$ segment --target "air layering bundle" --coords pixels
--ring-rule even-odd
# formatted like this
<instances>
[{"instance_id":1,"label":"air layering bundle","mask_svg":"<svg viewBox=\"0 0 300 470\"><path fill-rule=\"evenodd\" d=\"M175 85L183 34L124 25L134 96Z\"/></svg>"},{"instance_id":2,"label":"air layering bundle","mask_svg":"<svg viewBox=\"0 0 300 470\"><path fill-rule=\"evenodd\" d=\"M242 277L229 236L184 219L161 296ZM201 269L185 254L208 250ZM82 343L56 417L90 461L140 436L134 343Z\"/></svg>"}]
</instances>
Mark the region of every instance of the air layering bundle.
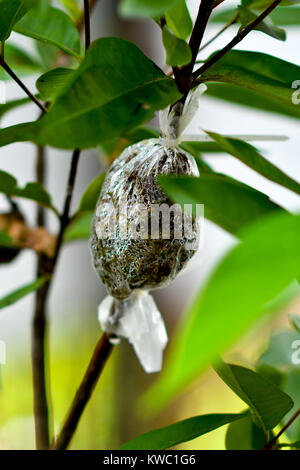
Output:
<instances>
[{"instance_id":1,"label":"air layering bundle","mask_svg":"<svg viewBox=\"0 0 300 470\"><path fill-rule=\"evenodd\" d=\"M161 369L163 351L167 343L167 335L163 320L149 291L168 284L185 266L197 250L199 239L199 222L190 214L184 214L179 206L173 204L158 184L157 179L159 175L182 175L199 176L198 168L193 157L178 147L180 135L197 108L196 102L203 88L199 87L184 107L178 103L171 111L165 110L160 117L161 135L159 139L146 140L127 148L113 163L106 176L97 205L92 227L90 244L95 270L108 289L110 296L106 297L99 307L99 320L104 331L114 334L118 337L126 337L132 344L146 372L154 372ZM169 215L168 221L163 215Z\"/></svg>"}]
</instances>

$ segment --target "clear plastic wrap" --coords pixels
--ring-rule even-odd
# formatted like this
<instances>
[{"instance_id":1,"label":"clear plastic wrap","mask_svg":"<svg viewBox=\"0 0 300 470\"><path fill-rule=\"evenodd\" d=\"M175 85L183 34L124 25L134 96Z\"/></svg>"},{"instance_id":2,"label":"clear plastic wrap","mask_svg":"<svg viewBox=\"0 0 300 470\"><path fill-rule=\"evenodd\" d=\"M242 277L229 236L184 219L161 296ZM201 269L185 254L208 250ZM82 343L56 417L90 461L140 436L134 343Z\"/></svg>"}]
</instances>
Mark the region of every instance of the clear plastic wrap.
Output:
<instances>
[{"instance_id":1,"label":"clear plastic wrap","mask_svg":"<svg viewBox=\"0 0 300 470\"><path fill-rule=\"evenodd\" d=\"M152 298L147 292L166 285L173 280L197 251L199 236L198 222L189 214L183 213L182 209L171 201L159 185L157 179L159 175L180 175L199 176L198 168L193 157L178 146L180 133L189 120L190 113L182 111L182 104L177 104L173 109L162 112L160 116L161 138L146 140L126 148L113 163L107 173L96 208L92 226L90 245L93 261L96 272L105 285L110 295L99 305L99 320L104 330L120 337L126 337L132 344L146 372L155 372L161 369L163 351L167 343L167 336L162 318ZM195 99L189 99L186 107L196 111Z\"/></svg>"}]
</instances>

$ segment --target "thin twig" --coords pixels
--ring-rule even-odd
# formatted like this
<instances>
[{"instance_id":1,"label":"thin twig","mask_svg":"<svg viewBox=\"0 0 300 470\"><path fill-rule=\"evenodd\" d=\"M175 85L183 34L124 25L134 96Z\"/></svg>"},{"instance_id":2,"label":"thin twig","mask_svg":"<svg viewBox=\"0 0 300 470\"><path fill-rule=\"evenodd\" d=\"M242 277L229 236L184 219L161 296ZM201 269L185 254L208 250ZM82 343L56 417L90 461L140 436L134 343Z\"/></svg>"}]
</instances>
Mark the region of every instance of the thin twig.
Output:
<instances>
[{"instance_id":1,"label":"thin twig","mask_svg":"<svg viewBox=\"0 0 300 470\"><path fill-rule=\"evenodd\" d=\"M290 419L283 427L277 435L269 442L264 446L263 450L270 450L273 448L277 441L281 436L293 423L300 415L300 407L293 415Z\"/></svg>"},{"instance_id":2,"label":"thin twig","mask_svg":"<svg viewBox=\"0 0 300 470\"><path fill-rule=\"evenodd\" d=\"M50 280L40 288L36 295L36 304L33 321L32 342L33 385L34 395L34 408L35 428L36 446L38 450L48 450L51 442L49 424L49 411L47 393L47 385L46 380L47 374L46 359L45 361L46 351L47 324L46 313L46 300L50 285ZM39 276L41 273L41 263L39 263L38 272Z\"/></svg>"},{"instance_id":3,"label":"thin twig","mask_svg":"<svg viewBox=\"0 0 300 470\"><path fill-rule=\"evenodd\" d=\"M201 52L214 41L219 37L232 25L236 22L239 16L239 13L236 13L236 14L224 27L209 40L199 49L199 52Z\"/></svg>"},{"instance_id":4,"label":"thin twig","mask_svg":"<svg viewBox=\"0 0 300 470\"><path fill-rule=\"evenodd\" d=\"M0 55L0 64L3 68L11 77L22 89L28 96L43 112L47 112L47 108L34 96L26 86L13 71L8 65L2 57Z\"/></svg>"},{"instance_id":5,"label":"thin twig","mask_svg":"<svg viewBox=\"0 0 300 470\"><path fill-rule=\"evenodd\" d=\"M193 74L194 81L202 74L206 71L219 60L228 52L233 48L240 42L253 30L280 4L282 0L275 0L268 8L251 23L247 26L240 32L221 50L214 55L202 66L197 70Z\"/></svg>"},{"instance_id":6,"label":"thin twig","mask_svg":"<svg viewBox=\"0 0 300 470\"><path fill-rule=\"evenodd\" d=\"M90 7L89 0L84 0L84 14L85 34L85 49L86 51L89 47L91 42L91 37L90 18Z\"/></svg>"},{"instance_id":7,"label":"thin twig","mask_svg":"<svg viewBox=\"0 0 300 470\"><path fill-rule=\"evenodd\" d=\"M79 31L81 32L81 31L85 26L85 16L84 11L79 17L79 18L77 21L76 25ZM90 16L92 14L94 7L95 7L98 0L90 0L89 3Z\"/></svg>"},{"instance_id":8,"label":"thin twig","mask_svg":"<svg viewBox=\"0 0 300 470\"><path fill-rule=\"evenodd\" d=\"M44 186L45 182L46 166L46 162L45 147L40 145L37 145L36 150L37 154L36 155L36 180L40 185ZM38 205L37 210L37 226L42 227L46 226L45 225L45 210L43 206Z\"/></svg>"},{"instance_id":9,"label":"thin twig","mask_svg":"<svg viewBox=\"0 0 300 470\"><path fill-rule=\"evenodd\" d=\"M105 333L100 339L97 344L83 379L76 393L72 404L68 413L61 431L58 436L56 441L53 445L53 450L66 450L76 430L81 417L84 410L93 392L106 363L112 351L113 347L109 340L109 337Z\"/></svg>"},{"instance_id":10,"label":"thin twig","mask_svg":"<svg viewBox=\"0 0 300 470\"><path fill-rule=\"evenodd\" d=\"M80 150L76 149L73 153L67 187L64 206L62 214L60 218L60 227L54 256L52 260L43 258L39 260L38 269L39 274L46 273L50 275L49 281L37 292L35 312L34 312L32 352L34 395L34 405L35 423L36 441L37 449L49 449L51 440L49 426L49 413L47 396L46 371L46 347L47 329L46 306L52 279L57 263L63 243L63 239L65 231L70 221L70 211L75 182L80 155ZM86 35L85 49L87 50L90 44L90 13L88 0L84 0L85 11L84 15ZM47 108L42 105L42 111L46 112Z\"/></svg>"}]
</instances>

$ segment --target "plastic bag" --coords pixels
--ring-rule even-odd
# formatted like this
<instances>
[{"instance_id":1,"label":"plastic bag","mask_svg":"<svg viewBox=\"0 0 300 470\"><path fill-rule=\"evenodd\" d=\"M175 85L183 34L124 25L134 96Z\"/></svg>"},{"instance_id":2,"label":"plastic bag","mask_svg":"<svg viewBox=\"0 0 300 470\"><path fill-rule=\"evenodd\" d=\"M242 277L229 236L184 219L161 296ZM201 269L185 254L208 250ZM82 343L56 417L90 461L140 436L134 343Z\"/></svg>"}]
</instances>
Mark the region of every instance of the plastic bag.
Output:
<instances>
[{"instance_id":1,"label":"plastic bag","mask_svg":"<svg viewBox=\"0 0 300 470\"><path fill-rule=\"evenodd\" d=\"M93 221L90 245L94 265L96 272L105 285L110 295L99 305L99 319L103 330L128 339L132 344L146 372L155 372L161 369L163 351L167 343L167 336L162 318L152 298L147 292L166 285L173 280L197 251L199 238L199 224L190 214L183 213L179 205L173 204L156 181L159 175L181 175L200 176L193 156L178 147L180 134L197 108L198 96L205 90L200 88L188 101L184 109L180 103L170 110L163 111L160 116L161 138L146 140L125 149L113 163L107 173L97 205Z\"/></svg>"}]
</instances>

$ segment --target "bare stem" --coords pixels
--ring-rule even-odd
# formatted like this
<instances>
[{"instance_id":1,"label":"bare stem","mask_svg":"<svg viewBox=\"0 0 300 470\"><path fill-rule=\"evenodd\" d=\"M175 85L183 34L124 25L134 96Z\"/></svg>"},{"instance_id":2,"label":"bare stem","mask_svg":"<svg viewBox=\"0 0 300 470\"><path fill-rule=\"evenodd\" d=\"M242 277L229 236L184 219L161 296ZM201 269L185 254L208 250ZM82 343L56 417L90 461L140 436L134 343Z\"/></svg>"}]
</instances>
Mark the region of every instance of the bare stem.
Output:
<instances>
[{"instance_id":1,"label":"bare stem","mask_svg":"<svg viewBox=\"0 0 300 470\"><path fill-rule=\"evenodd\" d=\"M48 282L36 293L36 305L34 314L33 329L32 354L33 372L34 404L36 443L37 449L49 449L51 440L49 426L49 411L47 395L46 350L47 327L46 306L51 284L51 277ZM44 257L39 259L38 266L38 275L42 275L46 273L52 276L54 273L59 255L63 244L63 239L65 231L70 221L70 210L78 166L81 151L77 149L73 152L64 205L62 214L60 218L60 227L54 257L50 260ZM90 44L90 6L88 0L84 0L85 47L87 51ZM44 162L43 147L38 147L37 175L38 179L42 182L44 175ZM34 100L45 113L47 110L26 88L16 76L18 82ZM43 212L39 212L38 221L44 223L44 217Z\"/></svg>"},{"instance_id":2,"label":"bare stem","mask_svg":"<svg viewBox=\"0 0 300 470\"><path fill-rule=\"evenodd\" d=\"M281 436L293 423L300 415L300 407L293 415L290 419L283 427L277 435L269 442L264 446L263 450L270 450L273 448L277 441Z\"/></svg>"},{"instance_id":3,"label":"bare stem","mask_svg":"<svg viewBox=\"0 0 300 470\"><path fill-rule=\"evenodd\" d=\"M49 413L46 378L47 377L46 362L45 358L46 354L46 346L45 346L47 334L46 303L47 296L50 285L50 280L36 293L36 304L33 321L32 344L33 383L34 397L34 408L35 428L36 446L38 450L44 450L49 449L50 444ZM38 269L38 275L41 275L41 262L39 262Z\"/></svg>"},{"instance_id":4,"label":"bare stem","mask_svg":"<svg viewBox=\"0 0 300 470\"><path fill-rule=\"evenodd\" d=\"M105 365L112 351L113 347L109 340L109 337L105 333L100 339L97 344L83 379L76 393L72 404L68 413L61 431L58 436L56 441L53 445L53 450L65 450L67 449L76 430L84 410L93 392Z\"/></svg>"},{"instance_id":5,"label":"bare stem","mask_svg":"<svg viewBox=\"0 0 300 470\"><path fill-rule=\"evenodd\" d=\"M0 56L0 64L3 68L11 77L22 89L27 95L43 112L47 112L47 110L45 106L36 98L26 86L13 71L8 65L3 58L3 57Z\"/></svg>"},{"instance_id":6,"label":"bare stem","mask_svg":"<svg viewBox=\"0 0 300 470\"><path fill-rule=\"evenodd\" d=\"M176 83L180 92L184 95L181 101L185 101L187 95L192 85L193 78L192 74L199 50L203 37L211 12L212 12L214 0L201 0L196 21L193 29L189 43L190 48L192 53L192 58L191 62L187 65L181 68L174 67L174 75Z\"/></svg>"},{"instance_id":7,"label":"bare stem","mask_svg":"<svg viewBox=\"0 0 300 470\"><path fill-rule=\"evenodd\" d=\"M89 48L91 41L91 37L90 18L90 7L89 0L84 0L84 14L85 34L85 48L86 50Z\"/></svg>"},{"instance_id":8,"label":"bare stem","mask_svg":"<svg viewBox=\"0 0 300 470\"><path fill-rule=\"evenodd\" d=\"M253 30L280 4L282 0L275 0L268 8L251 23L247 26L232 39L223 49L218 52L202 66L197 70L193 74L194 81L196 79L224 56L228 52L233 48L240 42Z\"/></svg>"}]
</instances>

